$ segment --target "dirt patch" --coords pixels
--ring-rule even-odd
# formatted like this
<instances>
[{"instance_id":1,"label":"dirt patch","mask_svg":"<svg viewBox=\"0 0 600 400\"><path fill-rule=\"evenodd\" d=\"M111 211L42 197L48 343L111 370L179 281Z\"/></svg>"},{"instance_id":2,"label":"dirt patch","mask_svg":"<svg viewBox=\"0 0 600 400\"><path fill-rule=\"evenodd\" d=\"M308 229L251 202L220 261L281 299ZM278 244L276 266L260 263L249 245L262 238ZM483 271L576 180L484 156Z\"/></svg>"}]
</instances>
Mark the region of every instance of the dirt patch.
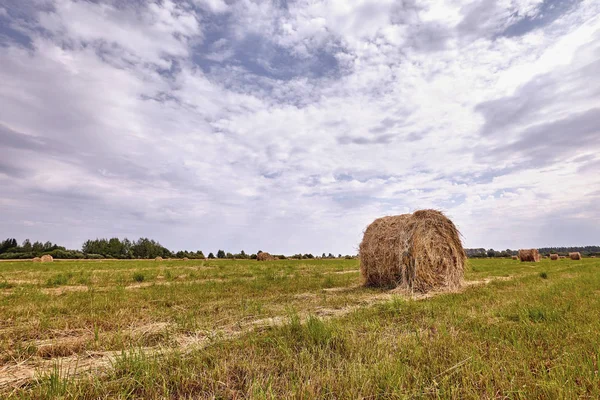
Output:
<instances>
[{"instance_id":1,"label":"dirt patch","mask_svg":"<svg viewBox=\"0 0 600 400\"><path fill-rule=\"evenodd\" d=\"M349 270L347 271L341 271L331 272L334 274L356 274L360 272L359 270Z\"/></svg>"},{"instance_id":2,"label":"dirt patch","mask_svg":"<svg viewBox=\"0 0 600 400\"><path fill-rule=\"evenodd\" d=\"M304 300L308 300L317 298L317 294L316 293L306 292L308 293L303 293L297 294L293 296L295 299Z\"/></svg>"},{"instance_id":3,"label":"dirt patch","mask_svg":"<svg viewBox=\"0 0 600 400\"><path fill-rule=\"evenodd\" d=\"M321 290L324 292L330 293L349 292L354 291L362 287L359 285L351 285L353 286L348 286L329 288L325 288Z\"/></svg>"},{"instance_id":4,"label":"dirt patch","mask_svg":"<svg viewBox=\"0 0 600 400\"><path fill-rule=\"evenodd\" d=\"M89 286L78 285L76 286L63 286L55 288L45 288L41 289L42 292L46 294L53 295L61 295L68 292L84 292L89 290Z\"/></svg>"}]
</instances>

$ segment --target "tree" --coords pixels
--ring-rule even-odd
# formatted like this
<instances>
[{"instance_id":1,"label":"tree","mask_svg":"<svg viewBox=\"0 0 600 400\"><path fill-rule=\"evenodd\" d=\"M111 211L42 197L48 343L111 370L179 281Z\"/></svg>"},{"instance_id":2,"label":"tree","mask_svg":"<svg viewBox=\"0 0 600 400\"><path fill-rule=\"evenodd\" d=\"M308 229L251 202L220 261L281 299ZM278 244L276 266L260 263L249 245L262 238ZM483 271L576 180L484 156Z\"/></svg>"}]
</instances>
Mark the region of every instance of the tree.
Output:
<instances>
[{"instance_id":1,"label":"tree","mask_svg":"<svg viewBox=\"0 0 600 400\"><path fill-rule=\"evenodd\" d=\"M29 239L25 239L22 245L22 252L28 253L32 252L32 245Z\"/></svg>"},{"instance_id":2,"label":"tree","mask_svg":"<svg viewBox=\"0 0 600 400\"><path fill-rule=\"evenodd\" d=\"M43 252L43 243L37 241L33 243L32 248L32 252L35 254L39 254Z\"/></svg>"},{"instance_id":3,"label":"tree","mask_svg":"<svg viewBox=\"0 0 600 400\"><path fill-rule=\"evenodd\" d=\"M211 251L208 256L208 259L214 259L215 257L213 253Z\"/></svg>"},{"instance_id":4,"label":"tree","mask_svg":"<svg viewBox=\"0 0 600 400\"><path fill-rule=\"evenodd\" d=\"M222 250L218 250L217 254L217 258L222 259L226 257L226 255L224 251Z\"/></svg>"},{"instance_id":5,"label":"tree","mask_svg":"<svg viewBox=\"0 0 600 400\"><path fill-rule=\"evenodd\" d=\"M493 258L495 256L495 252L494 249L491 249L487 250L487 255L489 258Z\"/></svg>"}]
</instances>

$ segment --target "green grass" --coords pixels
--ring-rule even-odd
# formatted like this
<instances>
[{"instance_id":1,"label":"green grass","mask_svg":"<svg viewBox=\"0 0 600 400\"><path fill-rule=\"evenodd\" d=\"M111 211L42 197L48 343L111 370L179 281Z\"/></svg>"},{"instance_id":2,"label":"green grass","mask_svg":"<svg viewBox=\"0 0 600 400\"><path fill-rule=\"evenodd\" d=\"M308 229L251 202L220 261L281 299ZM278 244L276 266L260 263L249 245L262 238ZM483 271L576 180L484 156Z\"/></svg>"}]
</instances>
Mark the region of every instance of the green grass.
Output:
<instances>
[{"instance_id":1,"label":"green grass","mask_svg":"<svg viewBox=\"0 0 600 400\"><path fill-rule=\"evenodd\" d=\"M133 274L133 280L136 282L143 282L145 279L145 275L143 273L137 272Z\"/></svg>"},{"instance_id":2,"label":"green grass","mask_svg":"<svg viewBox=\"0 0 600 400\"><path fill-rule=\"evenodd\" d=\"M165 260L160 266L151 261L58 262L47 272L27 263L0 263L0 271L9 283L22 278L0 297L0 337L6 366L40 353L32 347L37 341L61 337L61 331L90 336L76 351L123 349L105 375L76 376L60 368L51 370L37 383L6 393L9 398L301 398L599 398L600 330L600 261L592 260L531 263L489 259L472 261L467 280L512 276L511 280L496 280L486 285L472 286L461 293L445 294L417 301L396 297L368 307L365 302L383 292L354 286L358 283L357 260L280 261L261 263L247 261L171 262ZM47 294L44 282L57 274L79 276L79 271L88 271L89 290ZM179 348L177 336L206 334L221 331L204 349ZM269 317L284 317L285 324L244 331L244 323ZM134 273L142 273L154 285L137 289L127 289ZM328 318L317 317L323 309L333 310L356 306L356 311ZM157 356L139 348L158 345L171 346L172 351ZM148 325L159 322L166 324L160 330L151 330ZM227 332L241 333L228 339Z\"/></svg>"}]
</instances>

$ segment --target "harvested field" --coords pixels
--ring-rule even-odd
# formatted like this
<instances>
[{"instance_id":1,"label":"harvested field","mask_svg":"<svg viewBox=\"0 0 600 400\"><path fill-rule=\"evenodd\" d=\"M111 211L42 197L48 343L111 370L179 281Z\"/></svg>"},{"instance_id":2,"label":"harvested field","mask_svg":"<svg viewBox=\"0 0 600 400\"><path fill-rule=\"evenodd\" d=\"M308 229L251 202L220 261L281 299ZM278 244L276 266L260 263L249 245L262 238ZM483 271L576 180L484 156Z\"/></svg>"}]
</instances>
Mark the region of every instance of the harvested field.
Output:
<instances>
[{"instance_id":1,"label":"harvested field","mask_svg":"<svg viewBox=\"0 0 600 400\"><path fill-rule=\"evenodd\" d=\"M323 397L325 387L353 398L367 397L376 393L384 370L395 376L386 389L416 394L446 370L470 357L460 368L471 380L480 375L493 378L492 393L507 394L526 385L526 397L553 397L555 386L567 395L595 395L591 357L597 341L591 335L600 329L595 319L583 319L575 330L572 319L598 312L600 304L591 294L600 288L599 263L591 259L558 263L543 261L536 266L499 259L472 260L460 293L430 292L424 295L399 289L392 291L361 287L357 260L281 260L268 263L236 260L182 261L178 260L121 262L61 261L48 268L34 262L1 262L2 276L12 283L10 289L0 289L0 398L123 397L129 392L140 398L189 397L261 397L253 391L270 381L274 397ZM514 381L500 371L534 363L542 355L526 350L532 337L548 341L550 349L538 350L561 357L550 375L537 375L534 368ZM457 388L463 397L486 397L487 389L461 384L451 379L441 384ZM494 342L497 350L490 352L475 344ZM406 370L398 366L398 359L421 368ZM290 373L303 377L294 388L290 387ZM335 365L340 374L327 374L328 364ZM490 339L498 335L512 338L510 342ZM422 353L423 346L446 351ZM552 297L554 304L548 304L547 291L557 294ZM546 272L546 279L539 278L540 267ZM240 382L239 370L249 374ZM560 329L566 323L572 330ZM411 375L415 383L404 380ZM366 339L370 346L360 344Z\"/></svg>"}]
</instances>

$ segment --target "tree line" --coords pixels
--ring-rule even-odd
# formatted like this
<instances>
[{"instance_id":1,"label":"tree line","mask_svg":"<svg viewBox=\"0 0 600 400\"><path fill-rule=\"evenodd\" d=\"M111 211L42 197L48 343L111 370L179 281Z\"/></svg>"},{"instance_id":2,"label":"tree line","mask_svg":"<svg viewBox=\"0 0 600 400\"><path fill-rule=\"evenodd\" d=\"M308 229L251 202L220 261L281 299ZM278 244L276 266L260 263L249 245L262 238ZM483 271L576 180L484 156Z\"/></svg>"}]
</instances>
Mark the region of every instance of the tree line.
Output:
<instances>
[{"instance_id":1,"label":"tree line","mask_svg":"<svg viewBox=\"0 0 600 400\"><path fill-rule=\"evenodd\" d=\"M575 247L553 247L537 248L541 255L547 255L552 254L567 255L571 252L579 252L584 256L593 256L600 255L600 246L577 246ZM518 250L507 249L498 251L493 249L475 248L470 249L465 249L468 258L482 258L505 257L510 257L518 254Z\"/></svg>"},{"instance_id":2,"label":"tree line","mask_svg":"<svg viewBox=\"0 0 600 400\"><path fill-rule=\"evenodd\" d=\"M58 259L100 259L105 258L128 259L150 259L158 257L168 258L209 259L256 259L260 250L250 255L243 250L238 253L226 252L220 249L215 253L210 252L206 257L201 250L193 251L184 250L173 252L156 241L148 238L141 238L135 241L127 239L111 238L99 238L85 241L80 250L70 250L50 242L43 243L39 242L32 243L27 238L20 246L15 238L8 238L0 243L0 259L24 259L36 257L48 254ZM282 255L273 254L273 256L282 259L292 258L297 259L311 259L318 258L309 253L304 254L295 254L289 257ZM330 252L327 256L324 252L321 258L352 258L352 256L344 256L340 254L336 257Z\"/></svg>"}]
</instances>

